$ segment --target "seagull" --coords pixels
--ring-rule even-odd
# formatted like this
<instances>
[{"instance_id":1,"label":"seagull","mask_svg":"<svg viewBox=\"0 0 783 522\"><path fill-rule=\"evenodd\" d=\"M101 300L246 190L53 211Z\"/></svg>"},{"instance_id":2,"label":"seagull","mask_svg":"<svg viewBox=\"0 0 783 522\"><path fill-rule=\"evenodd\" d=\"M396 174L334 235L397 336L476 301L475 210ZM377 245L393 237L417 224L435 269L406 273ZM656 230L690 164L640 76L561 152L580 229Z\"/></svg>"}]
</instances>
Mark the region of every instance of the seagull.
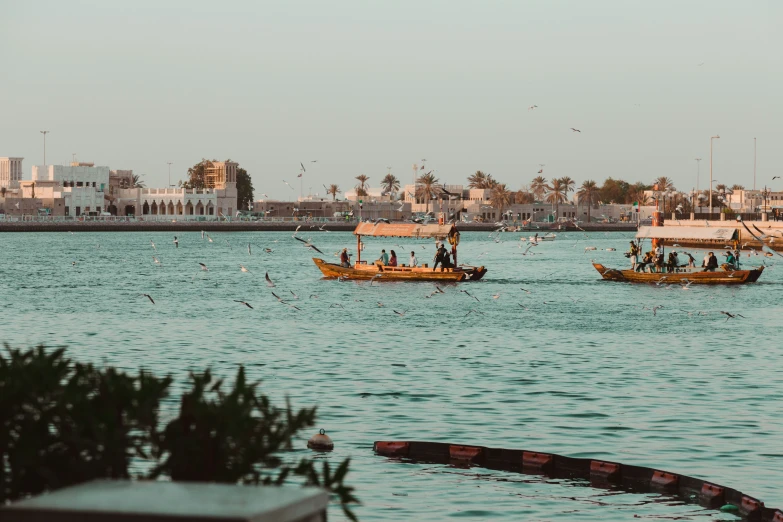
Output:
<instances>
[{"instance_id":1,"label":"seagull","mask_svg":"<svg viewBox=\"0 0 783 522\"><path fill-rule=\"evenodd\" d=\"M262 196L266 198L270 198L269 197L267 194L263 193L262 192Z\"/></svg>"},{"instance_id":2,"label":"seagull","mask_svg":"<svg viewBox=\"0 0 783 522\"><path fill-rule=\"evenodd\" d=\"M199 262L198 264L200 265L202 271L209 271L208 267L203 263Z\"/></svg>"},{"instance_id":3,"label":"seagull","mask_svg":"<svg viewBox=\"0 0 783 522\"><path fill-rule=\"evenodd\" d=\"M201 239L203 240L205 237L205 231L203 230L201 230Z\"/></svg>"},{"instance_id":4,"label":"seagull","mask_svg":"<svg viewBox=\"0 0 783 522\"><path fill-rule=\"evenodd\" d=\"M211 237L207 234L206 235L206 236L208 240L208 242L212 243L213 241Z\"/></svg>"},{"instance_id":5,"label":"seagull","mask_svg":"<svg viewBox=\"0 0 783 522\"><path fill-rule=\"evenodd\" d=\"M275 287L275 285L270 278L268 274L268 272L265 273L265 278L267 286L270 287Z\"/></svg>"},{"instance_id":6,"label":"seagull","mask_svg":"<svg viewBox=\"0 0 783 522\"><path fill-rule=\"evenodd\" d=\"M153 249L157 252L156 246L154 242L151 240L150 242Z\"/></svg>"},{"instance_id":7,"label":"seagull","mask_svg":"<svg viewBox=\"0 0 783 522\"><path fill-rule=\"evenodd\" d=\"M588 246L587 248L586 246L584 252L586 253L588 251L593 251L597 250L597 248L593 246Z\"/></svg>"},{"instance_id":8,"label":"seagull","mask_svg":"<svg viewBox=\"0 0 783 522\"><path fill-rule=\"evenodd\" d=\"M532 292L524 288L520 288L520 290L528 294L532 294L530 293Z\"/></svg>"},{"instance_id":9,"label":"seagull","mask_svg":"<svg viewBox=\"0 0 783 522\"><path fill-rule=\"evenodd\" d=\"M251 245L252 244L248 243L247 248L248 254L251 255L252 255Z\"/></svg>"},{"instance_id":10,"label":"seagull","mask_svg":"<svg viewBox=\"0 0 783 522\"><path fill-rule=\"evenodd\" d=\"M575 128L571 128L571 129L573 132L577 132L581 133L581 130Z\"/></svg>"},{"instance_id":11,"label":"seagull","mask_svg":"<svg viewBox=\"0 0 783 522\"><path fill-rule=\"evenodd\" d=\"M154 305L155 303L152 297L148 294L143 293L138 295L141 296L148 298L150 302Z\"/></svg>"},{"instance_id":12,"label":"seagull","mask_svg":"<svg viewBox=\"0 0 783 522\"><path fill-rule=\"evenodd\" d=\"M408 310L400 312L395 310L393 310L394 313L400 316L404 316L407 311Z\"/></svg>"},{"instance_id":13,"label":"seagull","mask_svg":"<svg viewBox=\"0 0 783 522\"><path fill-rule=\"evenodd\" d=\"M466 317L472 313L476 313L482 315L484 315L484 313L474 309L472 309L464 316Z\"/></svg>"},{"instance_id":14,"label":"seagull","mask_svg":"<svg viewBox=\"0 0 783 522\"><path fill-rule=\"evenodd\" d=\"M434 285L435 289L435 293L441 293L441 294L445 293L438 285Z\"/></svg>"},{"instance_id":15,"label":"seagull","mask_svg":"<svg viewBox=\"0 0 783 522\"><path fill-rule=\"evenodd\" d=\"M310 160L311 163L316 163L320 160Z\"/></svg>"},{"instance_id":16,"label":"seagull","mask_svg":"<svg viewBox=\"0 0 783 522\"><path fill-rule=\"evenodd\" d=\"M388 224L391 222L388 219L384 218L379 218L377 219L376 219L374 224L376 225L382 222Z\"/></svg>"},{"instance_id":17,"label":"seagull","mask_svg":"<svg viewBox=\"0 0 783 522\"><path fill-rule=\"evenodd\" d=\"M377 303L378 307L384 307L384 304L382 302L378 301Z\"/></svg>"},{"instance_id":18,"label":"seagull","mask_svg":"<svg viewBox=\"0 0 783 522\"><path fill-rule=\"evenodd\" d=\"M251 309L253 309L253 307L248 303L244 301L238 300L234 300L234 302L237 302L242 304Z\"/></svg>"},{"instance_id":19,"label":"seagull","mask_svg":"<svg viewBox=\"0 0 783 522\"><path fill-rule=\"evenodd\" d=\"M543 173L543 169L541 169L537 172L540 174Z\"/></svg>"},{"instance_id":20,"label":"seagull","mask_svg":"<svg viewBox=\"0 0 783 522\"><path fill-rule=\"evenodd\" d=\"M476 297L471 294L470 294L465 290L460 289L460 292L462 292L466 294L468 296L474 299L478 302L480 302L480 300Z\"/></svg>"},{"instance_id":21,"label":"seagull","mask_svg":"<svg viewBox=\"0 0 783 522\"><path fill-rule=\"evenodd\" d=\"M300 166L301 166L303 172L306 172L306 170L302 162L300 162Z\"/></svg>"},{"instance_id":22,"label":"seagull","mask_svg":"<svg viewBox=\"0 0 783 522\"><path fill-rule=\"evenodd\" d=\"M153 262L156 264L160 265L161 263L157 257L156 256L152 256Z\"/></svg>"},{"instance_id":23,"label":"seagull","mask_svg":"<svg viewBox=\"0 0 783 522\"><path fill-rule=\"evenodd\" d=\"M698 66L702 66L706 63L705 62L701 62L696 65Z\"/></svg>"},{"instance_id":24,"label":"seagull","mask_svg":"<svg viewBox=\"0 0 783 522\"><path fill-rule=\"evenodd\" d=\"M643 309L648 310L652 310L654 316L657 316L657 310L664 307L661 305L656 305L655 307L649 308L645 306L643 306Z\"/></svg>"},{"instance_id":25,"label":"seagull","mask_svg":"<svg viewBox=\"0 0 783 522\"><path fill-rule=\"evenodd\" d=\"M283 180L284 183L293 191L294 189L287 181Z\"/></svg>"},{"instance_id":26,"label":"seagull","mask_svg":"<svg viewBox=\"0 0 783 522\"><path fill-rule=\"evenodd\" d=\"M337 303L332 303L329 308L339 307L344 309L344 308L341 304Z\"/></svg>"},{"instance_id":27,"label":"seagull","mask_svg":"<svg viewBox=\"0 0 783 522\"><path fill-rule=\"evenodd\" d=\"M734 314L724 311L720 311L720 313L726 315L727 317L727 321L732 318L740 317L744 318L745 317L740 314L736 313Z\"/></svg>"},{"instance_id":28,"label":"seagull","mask_svg":"<svg viewBox=\"0 0 783 522\"><path fill-rule=\"evenodd\" d=\"M280 302L283 302L283 299L273 292L270 293Z\"/></svg>"},{"instance_id":29,"label":"seagull","mask_svg":"<svg viewBox=\"0 0 783 522\"><path fill-rule=\"evenodd\" d=\"M174 236L174 238L173 243L174 243L176 248L178 248L179 243L177 237L178 236Z\"/></svg>"},{"instance_id":30,"label":"seagull","mask_svg":"<svg viewBox=\"0 0 783 522\"><path fill-rule=\"evenodd\" d=\"M264 248L263 251L268 254L270 254L274 252L274 250L269 248Z\"/></svg>"},{"instance_id":31,"label":"seagull","mask_svg":"<svg viewBox=\"0 0 783 522\"><path fill-rule=\"evenodd\" d=\"M773 176L772 180L778 179L782 176Z\"/></svg>"},{"instance_id":32,"label":"seagull","mask_svg":"<svg viewBox=\"0 0 783 522\"><path fill-rule=\"evenodd\" d=\"M369 285L372 286L374 281L382 277L382 274L375 274L370 280Z\"/></svg>"},{"instance_id":33,"label":"seagull","mask_svg":"<svg viewBox=\"0 0 783 522\"><path fill-rule=\"evenodd\" d=\"M307 244L306 247L319 253L323 255L324 255L323 252L313 245L311 244Z\"/></svg>"},{"instance_id":34,"label":"seagull","mask_svg":"<svg viewBox=\"0 0 783 522\"><path fill-rule=\"evenodd\" d=\"M529 112L531 110L537 109L536 108L539 106L535 105L532 105L528 107Z\"/></svg>"},{"instance_id":35,"label":"seagull","mask_svg":"<svg viewBox=\"0 0 783 522\"><path fill-rule=\"evenodd\" d=\"M241 264L239 265L242 272L249 272L249 271L246 267Z\"/></svg>"},{"instance_id":36,"label":"seagull","mask_svg":"<svg viewBox=\"0 0 783 522\"><path fill-rule=\"evenodd\" d=\"M294 299L298 300L299 298L299 296L292 291L290 289L289 292L293 295Z\"/></svg>"}]
</instances>

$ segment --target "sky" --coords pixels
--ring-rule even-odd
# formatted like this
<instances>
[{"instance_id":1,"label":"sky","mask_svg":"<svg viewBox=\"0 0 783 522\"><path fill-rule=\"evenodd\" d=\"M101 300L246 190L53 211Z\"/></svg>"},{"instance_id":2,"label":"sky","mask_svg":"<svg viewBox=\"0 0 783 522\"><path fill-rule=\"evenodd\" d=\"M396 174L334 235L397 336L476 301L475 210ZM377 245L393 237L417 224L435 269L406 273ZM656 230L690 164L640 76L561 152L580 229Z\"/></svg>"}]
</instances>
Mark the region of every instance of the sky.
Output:
<instances>
[{"instance_id":1,"label":"sky","mask_svg":"<svg viewBox=\"0 0 783 522\"><path fill-rule=\"evenodd\" d=\"M699 183L701 190L709 186L710 136L721 135L713 143L713 180L753 187L754 141L756 137L756 185L783 189L779 152L783 147L783 132L776 124L783 116L783 2L772 0L657 0L545 0L537 1L397 0L393 2L292 0L280 1L35 1L0 0L0 156L24 156L24 174L29 178L32 165L43 163L43 130L47 130L46 161L65 165L74 158L141 174L148 187L166 186L171 161L171 183L186 177L187 168L204 158L237 161L252 176L256 199L298 197L300 162L304 163L303 192L324 194L324 184L351 190L362 173L374 187L389 170L405 184L413 179L412 166L424 160L441 182L460 185L477 169L488 173L515 190L531 181L543 163L543 176L602 181L609 176L648 183L658 176L670 176L679 190L689 191Z\"/></svg>"}]
</instances>

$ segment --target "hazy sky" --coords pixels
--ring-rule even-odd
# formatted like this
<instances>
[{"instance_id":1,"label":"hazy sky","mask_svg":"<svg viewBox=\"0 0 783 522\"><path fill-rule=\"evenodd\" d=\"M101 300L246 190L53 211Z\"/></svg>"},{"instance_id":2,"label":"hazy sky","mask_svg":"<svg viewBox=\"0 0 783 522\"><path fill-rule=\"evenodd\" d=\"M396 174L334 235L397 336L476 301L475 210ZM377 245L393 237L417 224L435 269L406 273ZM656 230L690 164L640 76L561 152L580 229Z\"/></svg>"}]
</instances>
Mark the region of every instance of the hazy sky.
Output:
<instances>
[{"instance_id":1,"label":"hazy sky","mask_svg":"<svg viewBox=\"0 0 783 522\"><path fill-rule=\"evenodd\" d=\"M29 179L31 166L42 162L42 130L47 129L47 163L66 164L76 152L77 159L143 174L148 187L167 184L167 162L172 160L172 182L184 177L186 169L204 157L236 160L251 173L257 196L293 197L284 179L298 188L299 161L305 162L304 191L324 193L322 182L350 190L363 172L375 187L389 167L405 183L412 179L411 165L424 158L442 182L459 183L479 168L516 189L532 180L542 162L545 176L603 181L608 176L647 182L660 175L670 176L681 191L696 185L696 157L701 157L701 189L708 186L710 135L721 134L714 148L714 179L727 184L753 185L753 137L758 139L757 187L783 173L779 159L783 136L778 123L783 117L783 2L776 0L703 0L379 1L356 0L218 1L0 1L0 156L25 156L24 171Z\"/></svg>"}]
</instances>

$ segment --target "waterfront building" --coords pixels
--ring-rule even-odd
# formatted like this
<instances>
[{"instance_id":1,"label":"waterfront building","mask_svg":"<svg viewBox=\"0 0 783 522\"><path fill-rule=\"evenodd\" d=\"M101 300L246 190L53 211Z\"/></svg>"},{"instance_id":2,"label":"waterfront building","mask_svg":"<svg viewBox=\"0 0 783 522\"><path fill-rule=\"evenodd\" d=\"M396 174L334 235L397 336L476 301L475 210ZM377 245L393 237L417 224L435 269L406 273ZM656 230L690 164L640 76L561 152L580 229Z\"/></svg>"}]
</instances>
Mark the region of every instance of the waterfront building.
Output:
<instances>
[{"instance_id":1,"label":"waterfront building","mask_svg":"<svg viewBox=\"0 0 783 522\"><path fill-rule=\"evenodd\" d=\"M109 168L105 166L96 166L92 163L79 162L68 165L37 165L32 167L32 180L19 182L24 194L28 193L32 195L36 189L39 197L63 198L64 216L79 216L83 214L98 215L106 211L107 204L106 193L109 183Z\"/></svg>"},{"instance_id":2,"label":"waterfront building","mask_svg":"<svg viewBox=\"0 0 783 522\"><path fill-rule=\"evenodd\" d=\"M14 188L18 186L18 181L22 180L22 157L0 157L0 188Z\"/></svg>"}]
</instances>

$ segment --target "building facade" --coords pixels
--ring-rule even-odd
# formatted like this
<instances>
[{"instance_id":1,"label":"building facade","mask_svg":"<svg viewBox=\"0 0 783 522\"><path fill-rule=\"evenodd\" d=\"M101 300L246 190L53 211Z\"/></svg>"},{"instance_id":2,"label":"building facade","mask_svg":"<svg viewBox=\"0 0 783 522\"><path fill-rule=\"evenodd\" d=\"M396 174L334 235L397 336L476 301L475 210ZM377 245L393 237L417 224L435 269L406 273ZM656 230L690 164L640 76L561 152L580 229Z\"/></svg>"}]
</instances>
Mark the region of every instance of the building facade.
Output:
<instances>
[{"instance_id":1,"label":"building facade","mask_svg":"<svg viewBox=\"0 0 783 522\"><path fill-rule=\"evenodd\" d=\"M85 214L100 214L106 211L108 204L106 192L109 184L109 168L105 166L96 166L92 163L73 163L69 166L58 165L32 166L32 180L19 183L24 193L29 190L31 195L37 189L36 195L44 197L42 191L46 190L51 191L52 197L64 199L64 215L76 217Z\"/></svg>"},{"instance_id":2,"label":"building facade","mask_svg":"<svg viewBox=\"0 0 783 522\"><path fill-rule=\"evenodd\" d=\"M20 180L22 179L22 157L0 157L0 188L15 188Z\"/></svg>"}]
</instances>

